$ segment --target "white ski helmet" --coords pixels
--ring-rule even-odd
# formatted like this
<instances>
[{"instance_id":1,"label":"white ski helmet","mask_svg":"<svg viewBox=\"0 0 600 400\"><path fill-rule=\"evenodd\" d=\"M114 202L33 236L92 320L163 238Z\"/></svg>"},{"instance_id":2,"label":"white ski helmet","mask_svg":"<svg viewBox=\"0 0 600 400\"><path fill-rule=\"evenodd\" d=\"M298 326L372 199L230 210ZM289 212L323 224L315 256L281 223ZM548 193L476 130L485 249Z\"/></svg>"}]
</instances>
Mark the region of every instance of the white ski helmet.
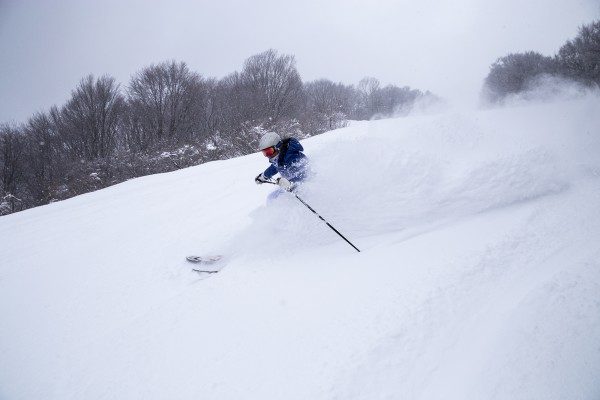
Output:
<instances>
[{"instance_id":1,"label":"white ski helmet","mask_svg":"<svg viewBox=\"0 0 600 400\"><path fill-rule=\"evenodd\" d=\"M277 133L273 132L266 132L261 138L259 144L259 150L261 150L277 145L281 140L281 138Z\"/></svg>"}]
</instances>

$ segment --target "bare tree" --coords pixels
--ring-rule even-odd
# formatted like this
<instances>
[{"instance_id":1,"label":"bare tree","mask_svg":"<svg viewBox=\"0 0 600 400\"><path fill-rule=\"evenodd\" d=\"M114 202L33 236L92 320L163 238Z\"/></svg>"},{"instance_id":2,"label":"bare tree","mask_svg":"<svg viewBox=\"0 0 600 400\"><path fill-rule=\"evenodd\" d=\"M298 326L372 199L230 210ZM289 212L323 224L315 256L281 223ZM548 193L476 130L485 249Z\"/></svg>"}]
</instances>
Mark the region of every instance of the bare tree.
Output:
<instances>
[{"instance_id":1,"label":"bare tree","mask_svg":"<svg viewBox=\"0 0 600 400\"><path fill-rule=\"evenodd\" d=\"M354 105L356 98L356 92L353 87L344 85L340 83L334 83L330 80L322 79L305 84L304 88L306 99L306 112L308 115L308 119L312 119L318 125L312 127L312 131L321 132L337 128L343 126L345 122L353 113Z\"/></svg>"},{"instance_id":2,"label":"bare tree","mask_svg":"<svg viewBox=\"0 0 600 400\"><path fill-rule=\"evenodd\" d=\"M205 137L217 131L219 127L219 113L217 97L218 87L219 85L216 79L203 80L201 85L197 85L195 95L198 106L198 110L197 117L199 121L199 128Z\"/></svg>"},{"instance_id":3,"label":"bare tree","mask_svg":"<svg viewBox=\"0 0 600 400\"><path fill-rule=\"evenodd\" d=\"M236 72L224 78L219 82L215 98L217 106L220 111L219 116L220 121L219 125L227 131L231 132L236 130L246 121L252 120L253 116L256 115L255 106L252 100L252 94L245 85L240 74Z\"/></svg>"},{"instance_id":4,"label":"bare tree","mask_svg":"<svg viewBox=\"0 0 600 400\"><path fill-rule=\"evenodd\" d=\"M302 82L295 65L295 57L290 55L278 55L277 51L271 49L246 59L241 76L242 82L248 89L251 95L252 105L246 105L254 108L254 118L268 118L274 122L284 117L293 117L300 107L302 98Z\"/></svg>"},{"instance_id":5,"label":"bare tree","mask_svg":"<svg viewBox=\"0 0 600 400\"><path fill-rule=\"evenodd\" d=\"M377 113L380 106L380 100L378 96L379 95L380 83L376 78L370 77L365 77L358 83L358 90L360 94L360 108L363 112L359 114L361 119L367 119Z\"/></svg>"},{"instance_id":6,"label":"bare tree","mask_svg":"<svg viewBox=\"0 0 600 400\"><path fill-rule=\"evenodd\" d=\"M600 86L600 19L588 25L584 25L579 29L579 33L575 39L567 41L567 43L560 48L557 58L560 66L561 72L568 77L592 85Z\"/></svg>"},{"instance_id":7,"label":"bare tree","mask_svg":"<svg viewBox=\"0 0 600 400\"><path fill-rule=\"evenodd\" d=\"M21 210L19 206L22 200L18 197L22 195L25 179L25 173L26 141L21 129L4 123L0 128L0 215L5 214Z\"/></svg>"},{"instance_id":8,"label":"bare tree","mask_svg":"<svg viewBox=\"0 0 600 400\"><path fill-rule=\"evenodd\" d=\"M202 116L201 110L204 93L204 86L201 76L190 71L185 63L172 61L146 67L132 78L127 91L132 130L135 137L131 139L143 150L155 143L163 141L172 142L178 140L192 138L197 131L199 120Z\"/></svg>"},{"instance_id":9,"label":"bare tree","mask_svg":"<svg viewBox=\"0 0 600 400\"><path fill-rule=\"evenodd\" d=\"M27 137L27 171L28 177L27 184L30 190L33 200L37 204L45 204L53 199L53 194L59 185L67 167L64 142L59 132L59 126L54 118L58 115L54 109L54 114L39 113L30 118L24 130Z\"/></svg>"},{"instance_id":10,"label":"bare tree","mask_svg":"<svg viewBox=\"0 0 600 400\"><path fill-rule=\"evenodd\" d=\"M388 85L378 90L378 104L379 108L375 112L385 117L399 115L400 111L408 112L417 98L421 97L423 95L421 91L411 89L406 86L401 88L394 85Z\"/></svg>"},{"instance_id":11,"label":"bare tree","mask_svg":"<svg viewBox=\"0 0 600 400\"><path fill-rule=\"evenodd\" d=\"M115 82L114 78L106 76L95 79L91 74L81 81L78 87L73 91L70 99L61 111L61 119L69 139L73 145L72 147L79 155L88 160L107 157L115 149L117 132L121 115L123 110L123 99L119 92L119 87Z\"/></svg>"},{"instance_id":12,"label":"bare tree","mask_svg":"<svg viewBox=\"0 0 600 400\"><path fill-rule=\"evenodd\" d=\"M555 63L553 59L536 52L530 51L531 52L510 54L500 58L490 67L490 71L484 82L484 96L487 101L496 102L501 100L508 95L518 93L526 89L531 80L541 74L555 72Z\"/></svg>"}]
</instances>

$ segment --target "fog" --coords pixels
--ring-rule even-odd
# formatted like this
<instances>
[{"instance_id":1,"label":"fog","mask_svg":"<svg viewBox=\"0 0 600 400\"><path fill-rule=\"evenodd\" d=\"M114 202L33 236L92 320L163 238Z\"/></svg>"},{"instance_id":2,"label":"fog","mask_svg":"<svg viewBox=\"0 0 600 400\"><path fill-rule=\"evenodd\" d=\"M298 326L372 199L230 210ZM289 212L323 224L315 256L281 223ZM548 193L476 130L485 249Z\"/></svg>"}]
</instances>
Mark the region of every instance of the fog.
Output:
<instances>
[{"instance_id":1,"label":"fog","mask_svg":"<svg viewBox=\"0 0 600 400\"><path fill-rule=\"evenodd\" d=\"M600 3L596 0L556 0L551 3L541 0L499 0L349 1L335 0L324 3L313 0L302 2L264 0L248 2L231 0L213 1L122 1L82 2L74 0L54 1L0 0L0 122L25 120L33 113L64 102L82 77L88 74L110 74L125 86L133 73L149 64L171 59L187 62L191 68L205 76L222 77L241 68L246 57L271 48L296 56L298 69L304 81L322 78L355 84L364 76L374 76L384 84L408 85L421 90L429 90L456 103L473 104L478 97L482 82L492 62L509 52L533 50L552 56L566 40L576 36L578 27L600 16Z\"/></svg>"}]
</instances>

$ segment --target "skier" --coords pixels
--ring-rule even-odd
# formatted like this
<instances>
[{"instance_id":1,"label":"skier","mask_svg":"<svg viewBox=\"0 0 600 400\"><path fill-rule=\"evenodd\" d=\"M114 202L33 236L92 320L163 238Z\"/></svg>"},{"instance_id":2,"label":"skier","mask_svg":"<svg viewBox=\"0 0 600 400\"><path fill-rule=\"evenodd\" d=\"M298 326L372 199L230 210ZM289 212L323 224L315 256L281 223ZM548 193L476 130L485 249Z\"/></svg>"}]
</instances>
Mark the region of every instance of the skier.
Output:
<instances>
[{"instance_id":1,"label":"skier","mask_svg":"<svg viewBox=\"0 0 600 400\"><path fill-rule=\"evenodd\" d=\"M294 138L282 139L276 132L267 132L261 138L259 144L259 148L265 157L269 157L270 166L255 178L255 183L260 184L267 182L275 175L279 173L280 177L276 179L277 184L284 190L291 191L307 178L308 172L308 159L303 153L303 148L299 141ZM269 196L269 200L273 200L282 193L282 190L277 190Z\"/></svg>"}]
</instances>

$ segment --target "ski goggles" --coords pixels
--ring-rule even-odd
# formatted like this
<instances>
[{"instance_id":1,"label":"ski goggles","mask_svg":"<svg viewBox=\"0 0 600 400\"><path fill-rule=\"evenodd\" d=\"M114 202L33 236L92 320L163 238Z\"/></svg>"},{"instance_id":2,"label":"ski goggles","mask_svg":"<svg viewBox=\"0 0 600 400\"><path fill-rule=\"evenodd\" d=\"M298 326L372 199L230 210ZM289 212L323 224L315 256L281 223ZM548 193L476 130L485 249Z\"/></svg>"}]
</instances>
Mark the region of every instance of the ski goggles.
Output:
<instances>
[{"instance_id":1,"label":"ski goggles","mask_svg":"<svg viewBox=\"0 0 600 400\"><path fill-rule=\"evenodd\" d=\"M276 151L275 147L272 146L261 150L264 156L268 157L269 158L273 157L275 155Z\"/></svg>"}]
</instances>

